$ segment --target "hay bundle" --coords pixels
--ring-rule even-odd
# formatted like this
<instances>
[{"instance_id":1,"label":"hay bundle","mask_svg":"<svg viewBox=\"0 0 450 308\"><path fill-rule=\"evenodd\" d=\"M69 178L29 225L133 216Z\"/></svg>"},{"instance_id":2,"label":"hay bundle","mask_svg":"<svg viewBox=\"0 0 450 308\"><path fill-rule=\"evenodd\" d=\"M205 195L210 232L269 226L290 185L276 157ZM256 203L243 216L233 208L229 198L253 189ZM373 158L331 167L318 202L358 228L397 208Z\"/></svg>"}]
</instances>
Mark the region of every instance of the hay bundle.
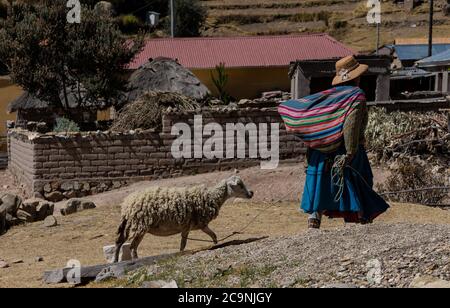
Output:
<instances>
[{"instance_id":1,"label":"hay bundle","mask_svg":"<svg viewBox=\"0 0 450 308\"><path fill-rule=\"evenodd\" d=\"M139 129L153 129L160 130L162 126L162 113L170 107L175 108L181 111L194 110L200 107L197 102L181 94L166 92L151 92L147 92L142 95L135 101L126 105L118 114L112 125L111 130L116 131L123 131Z\"/></svg>"},{"instance_id":2,"label":"hay bundle","mask_svg":"<svg viewBox=\"0 0 450 308\"><path fill-rule=\"evenodd\" d=\"M410 155L432 154L434 155L449 154L449 133L447 130L446 114L435 112L399 112L399 111L388 113L383 108L370 108L369 121L366 133L366 137L368 146L371 151L386 159L390 158L396 153L402 153Z\"/></svg>"}]
</instances>

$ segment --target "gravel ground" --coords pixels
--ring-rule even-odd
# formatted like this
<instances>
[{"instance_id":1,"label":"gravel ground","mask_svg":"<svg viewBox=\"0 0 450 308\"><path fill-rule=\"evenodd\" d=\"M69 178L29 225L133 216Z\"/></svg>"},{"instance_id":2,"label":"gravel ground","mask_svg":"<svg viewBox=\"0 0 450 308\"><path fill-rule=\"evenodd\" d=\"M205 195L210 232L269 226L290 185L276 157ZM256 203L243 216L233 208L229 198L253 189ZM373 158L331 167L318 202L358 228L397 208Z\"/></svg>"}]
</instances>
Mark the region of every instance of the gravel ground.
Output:
<instances>
[{"instance_id":1,"label":"gravel ground","mask_svg":"<svg viewBox=\"0 0 450 308\"><path fill-rule=\"evenodd\" d=\"M228 247L214 251L202 252L195 255L180 257L149 268L147 272L140 271L130 276L127 283L146 280L175 279L180 286L189 287L321 287L340 285L362 287L409 287L416 275L431 276L450 281L450 225L398 224L377 224L368 226L348 226L334 230L312 231L303 234L273 238L239 246Z\"/></svg>"}]
</instances>

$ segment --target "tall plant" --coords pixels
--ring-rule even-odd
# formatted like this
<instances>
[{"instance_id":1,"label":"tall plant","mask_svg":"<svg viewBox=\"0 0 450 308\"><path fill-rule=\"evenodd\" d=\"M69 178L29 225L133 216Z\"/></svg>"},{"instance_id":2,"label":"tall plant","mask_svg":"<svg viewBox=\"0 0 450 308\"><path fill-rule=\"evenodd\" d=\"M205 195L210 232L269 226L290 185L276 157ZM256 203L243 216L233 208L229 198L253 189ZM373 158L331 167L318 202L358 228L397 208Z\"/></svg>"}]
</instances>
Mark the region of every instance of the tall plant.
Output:
<instances>
[{"instance_id":1,"label":"tall plant","mask_svg":"<svg viewBox=\"0 0 450 308\"><path fill-rule=\"evenodd\" d=\"M227 86L229 80L229 76L226 72L225 64L221 63L215 67L215 75L212 71L211 74L211 78L217 90L219 95L219 99L225 103L225 104L229 104L231 100L231 97L226 90L226 86Z\"/></svg>"}]
</instances>

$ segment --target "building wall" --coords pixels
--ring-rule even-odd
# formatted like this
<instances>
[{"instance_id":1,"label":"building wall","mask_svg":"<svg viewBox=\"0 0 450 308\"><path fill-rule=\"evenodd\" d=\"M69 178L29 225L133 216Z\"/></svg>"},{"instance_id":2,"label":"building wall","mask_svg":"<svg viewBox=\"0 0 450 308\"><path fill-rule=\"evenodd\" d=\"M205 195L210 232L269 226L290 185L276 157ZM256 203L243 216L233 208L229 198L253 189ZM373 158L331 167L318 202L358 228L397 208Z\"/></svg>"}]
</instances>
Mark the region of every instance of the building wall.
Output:
<instances>
[{"instance_id":1,"label":"building wall","mask_svg":"<svg viewBox=\"0 0 450 308\"><path fill-rule=\"evenodd\" d=\"M288 74L289 69L287 65L286 67L252 68L230 68L226 69L229 79L227 90L230 95L237 99L241 99L246 98L251 99L260 97L262 92L277 90L289 92L291 83ZM211 73L215 73L215 69L190 69L200 81L206 85L213 95L217 95L217 90L211 78Z\"/></svg>"},{"instance_id":2,"label":"building wall","mask_svg":"<svg viewBox=\"0 0 450 308\"><path fill-rule=\"evenodd\" d=\"M18 129L9 131L9 169L16 178L25 188L28 195L39 194L53 201L63 198L78 197L120 187L139 180L148 180L237 168L244 168L261 164L261 152L258 150L258 158L248 158L249 144L247 137L244 145L233 138L233 144L244 146L247 154L244 158L174 158L171 151L172 143L178 137L171 134L172 126L176 123L187 123L192 129L195 113L175 111L163 116L163 132L146 131L125 133L99 133L95 132L79 133L67 136L60 136L53 134L43 134L30 138L30 132ZM265 123L280 123L279 144L280 159L292 159L297 160L303 156L306 147L292 135L286 132L276 108L243 108L236 110L219 109L202 111L203 123L217 122L224 128L227 123ZM228 149L223 145L223 157ZM204 136L203 143L209 138ZM191 140L194 144L194 133ZM268 142L262 141L265 146Z\"/></svg>"},{"instance_id":3,"label":"building wall","mask_svg":"<svg viewBox=\"0 0 450 308\"><path fill-rule=\"evenodd\" d=\"M9 79L4 78L0 78L0 152L6 152L6 136L7 132L6 125L7 120L16 120L16 113L7 114L7 108L9 103L18 97L22 94L21 88L12 84Z\"/></svg>"}]
</instances>

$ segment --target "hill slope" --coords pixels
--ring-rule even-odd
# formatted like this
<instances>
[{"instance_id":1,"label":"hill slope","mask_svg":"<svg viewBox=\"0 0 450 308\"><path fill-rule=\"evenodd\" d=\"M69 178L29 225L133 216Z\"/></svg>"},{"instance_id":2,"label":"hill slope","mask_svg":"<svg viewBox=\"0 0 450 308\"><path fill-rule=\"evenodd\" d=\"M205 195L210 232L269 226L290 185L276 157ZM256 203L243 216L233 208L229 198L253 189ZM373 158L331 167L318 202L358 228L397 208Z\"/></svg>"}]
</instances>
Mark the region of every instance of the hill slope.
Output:
<instances>
[{"instance_id":1,"label":"hill slope","mask_svg":"<svg viewBox=\"0 0 450 308\"><path fill-rule=\"evenodd\" d=\"M376 30L373 25L369 25L366 19L367 14L366 1L358 0L306 0L302 1L286 0L210 0L201 2L208 8L209 15L203 35L210 36L255 35L286 34L320 32L326 32L359 51L375 49L376 41ZM402 4L396 5L389 1L382 1L382 16L381 43L391 42L398 37L426 37L428 32L428 2L416 8L411 12L406 10ZM445 16L442 11L445 0L436 0L435 5L435 26L434 31L436 37L450 37L450 18Z\"/></svg>"}]
</instances>

